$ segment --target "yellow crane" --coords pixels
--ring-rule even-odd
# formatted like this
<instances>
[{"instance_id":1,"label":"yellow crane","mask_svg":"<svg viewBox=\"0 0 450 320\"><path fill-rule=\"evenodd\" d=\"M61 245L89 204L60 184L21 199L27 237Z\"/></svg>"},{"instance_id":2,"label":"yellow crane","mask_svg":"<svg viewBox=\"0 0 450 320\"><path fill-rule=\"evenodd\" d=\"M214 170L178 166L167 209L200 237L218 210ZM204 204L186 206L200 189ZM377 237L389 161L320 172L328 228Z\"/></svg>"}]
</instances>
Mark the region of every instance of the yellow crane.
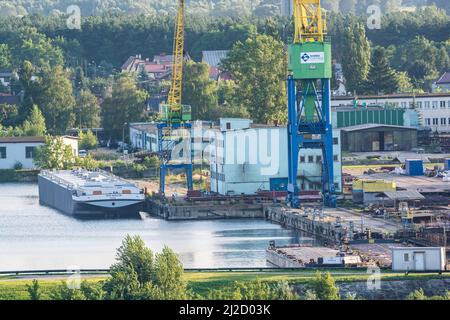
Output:
<instances>
[{"instance_id":1,"label":"yellow crane","mask_svg":"<svg viewBox=\"0 0 450 320\"><path fill-rule=\"evenodd\" d=\"M320 0L294 0L294 16L295 28L294 43L313 42L315 41L323 43L326 32L326 21L323 16L320 4Z\"/></svg>"},{"instance_id":2,"label":"yellow crane","mask_svg":"<svg viewBox=\"0 0 450 320\"><path fill-rule=\"evenodd\" d=\"M170 90L168 95L167 104L162 106L162 116L163 120L172 123L187 121L191 120L191 113L190 106L181 105L182 95L183 65L184 59L184 36L185 32L184 28L185 24L185 0L178 0L178 5L176 22L174 34L172 70L172 77Z\"/></svg>"}]
</instances>

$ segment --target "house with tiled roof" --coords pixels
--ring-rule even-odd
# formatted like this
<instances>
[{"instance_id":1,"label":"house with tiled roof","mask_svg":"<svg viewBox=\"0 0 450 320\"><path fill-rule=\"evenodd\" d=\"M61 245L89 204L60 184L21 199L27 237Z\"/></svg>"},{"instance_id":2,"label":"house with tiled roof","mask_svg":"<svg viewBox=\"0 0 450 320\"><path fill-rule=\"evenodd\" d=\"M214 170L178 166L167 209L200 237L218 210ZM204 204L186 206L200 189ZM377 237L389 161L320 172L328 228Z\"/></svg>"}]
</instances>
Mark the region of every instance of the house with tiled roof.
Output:
<instances>
[{"instance_id":1,"label":"house with tiled roof","mask_svg":"<svg viewBox=\"0 0 450 320\"><path fill-rule=\"evenodd\" d=\"M202 62L208 64L209 70L210 79L219 80L227 80L231 79L230 75L221 71L220 66L221 61L227 57L228 50L212 50L210 51L202 51Z\"/></svg>"}]
</instances>

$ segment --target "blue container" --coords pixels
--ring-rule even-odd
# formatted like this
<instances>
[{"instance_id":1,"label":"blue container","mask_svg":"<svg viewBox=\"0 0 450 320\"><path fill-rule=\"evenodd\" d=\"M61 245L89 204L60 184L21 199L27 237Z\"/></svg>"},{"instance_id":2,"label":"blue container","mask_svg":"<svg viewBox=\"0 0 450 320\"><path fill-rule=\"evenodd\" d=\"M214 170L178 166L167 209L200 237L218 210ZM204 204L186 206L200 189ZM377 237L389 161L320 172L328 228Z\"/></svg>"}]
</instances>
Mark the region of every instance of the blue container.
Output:
<instances>
[{"instance_id":1,"label":"blue container","mask_svg":"<svg viewBox=\"0 0 450 320\"><path fill-rule=\"evenodd\" d=\"M418 159L407 159L406 162L406 174L410 176L422 176L424 173L423 161Z\"/></svg>"},{"instance_id":2,"label":"blue container","mask_svg":"<svg viewBox=\"0 0 450 320\"><path fill-rule=\"evenodd\" d=\"M445 170L450 170L450 158L448 158L444 160L444 166Z\"/></svg>"},{"instance_id":3,"label":"blue container","mask_svg":"<svg viewBox=\"0 0 450 320\"><path fill-rule=\"evenodd\" d=\"M269 179L270 183L270 191L287 191L288 182L288 178L271 178Z\"/></svg>"}]
</instances>

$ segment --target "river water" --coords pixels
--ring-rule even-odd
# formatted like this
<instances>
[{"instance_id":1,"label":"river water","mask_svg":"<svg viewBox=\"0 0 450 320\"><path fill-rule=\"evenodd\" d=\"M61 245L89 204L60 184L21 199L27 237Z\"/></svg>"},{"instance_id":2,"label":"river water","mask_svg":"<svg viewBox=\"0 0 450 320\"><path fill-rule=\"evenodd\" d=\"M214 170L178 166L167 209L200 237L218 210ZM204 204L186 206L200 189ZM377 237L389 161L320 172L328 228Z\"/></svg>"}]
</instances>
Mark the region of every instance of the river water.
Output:
<instances>
[{"instance_id":1,"label":"river water","mask_svg":"<svg viewBox=\"0 0 450 320\"><path fill-rule=\"evenodd\" d=\"M154 218L139 220L79 220L39 204L37 184L0 184L0 271L20 270L94 268L108 268L115 258L115 249L119 247L124 236L128 234L141 236L149 247L155 252L160 251L165 244L178 253L185 268L246 267L266 267L265 250L270 240L275 240L277 245L292 243L310 243L313 239L301 235L291 230L286 230L277 225L261 219L212 220L208 221L180 221L172 222Z\"/></svg>"}]
</instances>

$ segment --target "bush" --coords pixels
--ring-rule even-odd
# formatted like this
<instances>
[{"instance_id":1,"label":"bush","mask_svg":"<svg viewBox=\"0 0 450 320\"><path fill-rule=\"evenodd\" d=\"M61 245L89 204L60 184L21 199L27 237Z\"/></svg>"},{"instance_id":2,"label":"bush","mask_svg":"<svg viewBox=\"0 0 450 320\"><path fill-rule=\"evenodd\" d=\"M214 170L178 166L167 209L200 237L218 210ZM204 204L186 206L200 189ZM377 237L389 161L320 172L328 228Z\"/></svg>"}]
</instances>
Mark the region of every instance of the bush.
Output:
<instances>
[{"instance_id":1,"label":"bush","mask_svg":"<svg viewBox=\"0 0 450 320\"><path fill-rule=\"evenodd\" d=\"M88 130L86 134L85 134L81 131L80 130L79 136L80 140L79 145L79 149L84 150L91 150L97 148L98 144L98 140L91 130Z\"/></svg>"},{"instance_id":2,"label":"bush","mask_svg":"<svg viewBox=\"0 0 450 320\"><path fill-rule=\"evenodd\" d=\"M23 164L21 162L17 161L16 161L13 167L15 171L16 170L22 170L23 168Z\"/></svg>"},{"instance_id":3,"label":"bush","mask_svg":"<svg viewBox=\"0 0 450 320\"><path fill-rule=\"evenodd\" d=\"M159 158L156 156L153 156L149 157L145 157L143 163L147 168L155 167L159 167Z\"/></svg>"}]
</instances>

